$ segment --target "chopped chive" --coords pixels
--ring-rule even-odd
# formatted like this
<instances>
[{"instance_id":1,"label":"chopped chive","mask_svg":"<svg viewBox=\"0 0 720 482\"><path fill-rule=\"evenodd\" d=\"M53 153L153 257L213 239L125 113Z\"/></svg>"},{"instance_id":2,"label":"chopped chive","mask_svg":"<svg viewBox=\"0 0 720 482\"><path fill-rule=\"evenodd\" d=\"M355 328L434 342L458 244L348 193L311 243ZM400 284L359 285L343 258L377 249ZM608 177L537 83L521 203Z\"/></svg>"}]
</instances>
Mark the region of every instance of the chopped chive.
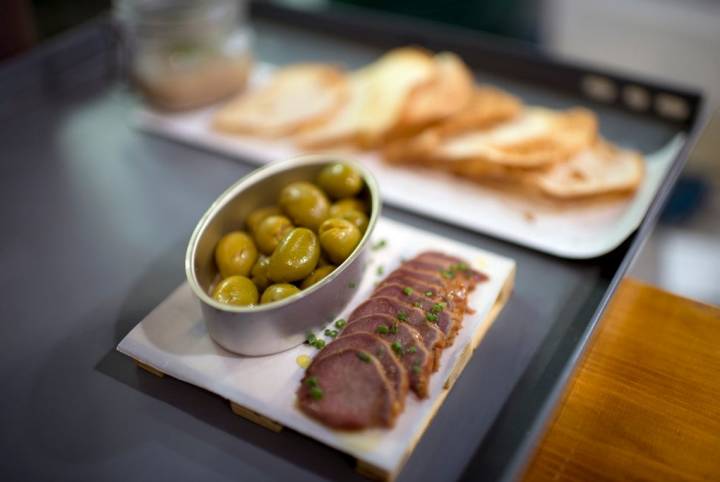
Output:
<instances>
[{"instance_id":1,"label":"chopped chive","mask_svg":"<svg viewBox=\"0 0 720 482\"><path fill-rule=\"evenodd\" d=\"M334 338L338 335L338 331L333 329L326 329L324 332L325 336L332 337L330 338Z\"/></svg>"},{"instance_id":2,"label":"chopped chive","mask_svg":"<svg viewBox=\"0 0 720 482\"><path fill-rule=\"evenodd\" d=\"M469 267L466 263L462 262L457 264L457 269L461 271L469 271Z\"/></svg>"},{"instance_id":3,"label":"chopped chive","mask_svg":"<svg viewBox=\"0 0 720 482\"><path fill-rule=\"evenodd\" d=\"M311 345L318 349L322 349L325 345L326 344L324 340L320 339L316 339Z\"/></svg>"},{"instance_id":4,"label":"chopped chive","mask_svg":"<svg viewBox=\"0 0 720 482\"><path fill-rule=\"evenodd\" d=\"M431 312L435 314L436 314L442 311L445 307L446 306L445 303L441 302L437 303L435 303L431 308Z\"/></svg>"},{"instance_id":5,"label":"chopped chive","mask_svg":"<svg viewBox=\"0 0 720 482\"><path fill-rule=\"evenodd\" d=\"M330 331L332 330L328 329L325 329L324 331L324 335L326 336L330 336Z\"/></svg>"},{"instance_id":6,"label":"chopped chive","mask_svg":"<svg viewBox=\"0 0 720 482\"><path fill-rule=\"evenodd\" d=\"M429 290L424 293L426 297L432 297L434 295L433 291Z\"/></svg>"},{"instance_id":7,"label":"chopped chive","mask_svg":"<svg viewBox=\"0 0 720 482\"><path fill-rule=\"evenodd\" d=\"M352 289L356 288L357 284L355 282L351 282L348 284L348 288Z\"/></svg>"},{"instance_id":8,"label":"chopped chive","mask_svg":"<svg viewBox=\"0 0 720 482\"><path fill-rule=\"evenodd\" d=\"M418 374L420 374L422 370L420 365L418 364L414 364L412 368L413 373Z\"/></svg>"},{"instance_id":9,"label":"chopped chive","mask_svg":"<svg viewBox=\"0 0 720 482\"><path fill-rule=\"evenodd\" d=\"M404 355L404 351L402 345L397 341L396 341L391 344L391 347L396 354L400 356Z\"/></svg>"},{"instance_id":10,"label":"chopped chive","mask_svg":"<svg viewBox=\"0 0 720 482\"><path fill-rule=\"evenodd\" d=\"M377 267L376 272L378 276L382 276L384 273L384 267L381 265Z\"/></svg>"},{"instance_id":11,"label":"chopped chive","mask_svg":"<svg viewBox=\"0 0 720 482\"><path fill-rule=\"evenodd\" d=\"M398 332L398 327L397 323L393 323L389 329L389 332L392 334L397 334Z\"/></svg>"},{"instance_id":12,"label":"chopped chive","mask_svg":"<svg viewBox=\"0 0 720 482\"><path fill-rule=\"evenodd\" d=\"M413 289L410 287L404 287L402 291L404 295L409 296L413 293Z\"/></svg>"},{"instance_id":13,"label":"chopped chive","mask_svg":"<svg viewBox=\"0 0 720 482\"><path fill-rule=\"evenodd\" d=\"M339 329L341 329L345 327L347 323L345 319L339 319L333 324Z\"/></svg>"},{"instance_id":14,"label":"chopped chive","mask_svg":"<svg viewBox=\"0 0 720 482\"><path fill-rule=\"evenodd\" d=\"M415 346L412 346L406 349L407 354L408 353L416 353L417 350Z\"/></svg>"},{"instance_id":15,"label":"chopped chive","mask_svg":"<svg viewBox=\"0 0 720 482\"><path fill-rule=\"evenodd\" d=\"M324 394L322 389L316 386L309 388L309 393L311 397L315 400L319 400L322 399Z\"/></svg>"},{"instance_id":16,"label":"chopped chive","mask_svg":"<svg viewBox=\"0 0 720 482\"><path fill-rule=\"evenodd\" d=\"M306 342L311 345L315 342L317 338L316 337L313 333L310 333L307 335Z\"/></svg>"},{"instance_id":17,"label":"chopped chive","mask_svg":"<svg viewBox=\"0 0 720 482\"><path fill-rule=\"evenodd\" d=\"M389 330L387 326L385 325L379 325L376 330L377 333L382 334L388 334L389 332Z\"/></svg>"},{"instance_id":18,"label":"chopped chive","mask_svg":"<svg viewBox=\"0 0 720 482\"><path fill-rule=\"evenodd\" d=\"M437 322L438 318L439 317L435 314L433 313L427 313L426 315L426 319L429 321L434 323Z\"/></svg>"},{"instance_id":19,"label":"chopped chive","mask_svg":"<svg viewBox=\"0 0 720 482\"><path fill-rule=\"evenodd\" d=\"M422 306L422 304L418 301L417 301L413 303L413 306L419 308L423 307Z\"/></svg>"},{"instance_id":20,"label":"chopped chive","mask_svg":"<svg viewBox=\"0 0 720 482\"><path fill-rule=\"evenodd\" d=\"M318 386L318 382L316 377L312 376L310 377L309 377L305 380L305 384L309 387L316 387Z\"/></svg>"},{"instance_id":21,"label":"chopped chive","mask_svg":"<svg viewBox=\"0 0 720 482\"><path fill-rule=\"evenodd\" d=\"M357 353L357 357L362 361L366 363L368 363L371 361L371 357L367 353L360 351L358 352Z\"/></svg>"},{"instance_id":22,"label":"chopped chive","mask_svg":"<svg viewBox=\"0 0 720 482\"><path fill-rule=\"evenodd\" d=\"M406 312L402 311L401 311L397 313L397 319L399 319L401 321L406 321L408 317L408 315Z\"/></svg>"},{"instance_id":23,"label":"chopped chive","mask_svg":"<svg viewBox=\"0 0 720 482\"><path fill-rule=\"evenodd\" d=\"M447 269L449 270L442 270L440 271L441 275L447 279L450 279L454 277L455 275L455 271L451 269Z\"/></svg>"},{"instance_id":24,"label":"chopped chive","mask_svg":"<svg viewBox=\"0 0 720 482\"><path fill-rule=\"evenodd\" d=\"M379 250L383 248L387 245L387 241L384 239L382 239L377 242L370 248L374 251L375 251Z\"/></svg>"}]
</instances>

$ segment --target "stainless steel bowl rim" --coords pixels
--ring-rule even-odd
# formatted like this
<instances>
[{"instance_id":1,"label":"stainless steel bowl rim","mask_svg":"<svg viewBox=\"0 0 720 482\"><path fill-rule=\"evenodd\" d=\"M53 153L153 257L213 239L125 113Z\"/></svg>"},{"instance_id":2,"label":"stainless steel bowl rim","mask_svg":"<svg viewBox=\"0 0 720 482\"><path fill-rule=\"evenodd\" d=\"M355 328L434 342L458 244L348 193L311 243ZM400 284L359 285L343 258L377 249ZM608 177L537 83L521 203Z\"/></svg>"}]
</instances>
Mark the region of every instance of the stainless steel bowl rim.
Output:
<instances>
[{"instance_id":1,"label":"stainless steel bowl rim","mask_svg":"<svg viewBox=\"0 0 720 482\"><path fill-rule=\"evenodd\" d=\"M358 256L362 248L369 240L380 213L380 205L379 190L376 180L367 168L358 162L337 154L310 154L274 162L264 167L257 169L240 179L223 192L211 205L202 216L192 234L189 241L185 259L185 268L187 280L194 293L202 302L222 311L236 313L254 313L262 311L270 311L297 301L331 282L348 265ZM330 164L334 162L340 162L350 165L361 174L370 193L371 208L368 226L362 238L349 257L327 276L310 287L293 296L267 304L245 307L221 303L215 300L204 291L198 282L194 268L195 255L199 239L218 211L246 188L256 183L283 171L297 166Z\"/></svg>"}]
</instances>

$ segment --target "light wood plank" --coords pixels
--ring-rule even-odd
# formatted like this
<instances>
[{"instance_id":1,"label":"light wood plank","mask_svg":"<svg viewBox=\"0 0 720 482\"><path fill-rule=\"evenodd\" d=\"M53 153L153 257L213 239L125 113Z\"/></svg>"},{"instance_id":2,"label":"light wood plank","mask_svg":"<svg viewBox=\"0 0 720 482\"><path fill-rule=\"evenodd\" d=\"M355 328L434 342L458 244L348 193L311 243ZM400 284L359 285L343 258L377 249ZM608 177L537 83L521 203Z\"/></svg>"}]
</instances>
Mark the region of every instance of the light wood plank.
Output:
<instances>
[{"instance_id":1,"label":"light wood plank","mask_svg":"<svg viewBox=\"0 0 720 482\"><path fill-rule=\"evenodd\" d=\"M628 279L620 287L581 366L571 382L567 394L527 470L523 479L531 482L590 480L718 480L720 476L720 308L701 304Z\"/></svg>"}]
</instances>

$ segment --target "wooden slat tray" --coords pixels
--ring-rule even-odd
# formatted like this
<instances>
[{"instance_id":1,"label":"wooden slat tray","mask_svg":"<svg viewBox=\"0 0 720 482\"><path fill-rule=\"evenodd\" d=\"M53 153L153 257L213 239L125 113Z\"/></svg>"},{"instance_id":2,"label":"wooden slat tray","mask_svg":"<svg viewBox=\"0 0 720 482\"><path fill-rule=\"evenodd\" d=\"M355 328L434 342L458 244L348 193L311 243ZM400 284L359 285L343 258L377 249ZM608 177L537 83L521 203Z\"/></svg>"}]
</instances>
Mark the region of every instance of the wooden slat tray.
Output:
<instances>
[{"instance_id":1,"label":"wooden slat tray","mask_svg":"<svg viewBox=\"0 0 720 482\"><path fill-rule=\"evenodd\" d=\"M199 305L187 284L183 284L154 310L126 336L118 346L118 350L133 358L140 367L158 376L168 375L208 390L229 400L233 412L273 431L279 431L284 427L298 431L352 456L357 459L357 471L373 479L390 480L396 477L478 345L508 299L514 282L515 263L511 260L382 218L376 228L374 240L387 239L386 247L373 253L363 279L358 283L356 296L338 317L346 317L354 307L368 296L377 281L400 263L401 259L427 249L441 250L461 257L489 276L489 281L481 284L471 297L470 305L476 312L465 317L464 324L453 345L443 352L440 369L431 378L429 398L421 401L410 395L395 427L389 430L375 429L354 433L331 430L303 415L295 406L295 392L304 371L295 360L302 355L312 355L317 351L306 344L279 354L265 357L240 357L224 350L210 340L201 317Z\"/></svg>"}]
</instances>

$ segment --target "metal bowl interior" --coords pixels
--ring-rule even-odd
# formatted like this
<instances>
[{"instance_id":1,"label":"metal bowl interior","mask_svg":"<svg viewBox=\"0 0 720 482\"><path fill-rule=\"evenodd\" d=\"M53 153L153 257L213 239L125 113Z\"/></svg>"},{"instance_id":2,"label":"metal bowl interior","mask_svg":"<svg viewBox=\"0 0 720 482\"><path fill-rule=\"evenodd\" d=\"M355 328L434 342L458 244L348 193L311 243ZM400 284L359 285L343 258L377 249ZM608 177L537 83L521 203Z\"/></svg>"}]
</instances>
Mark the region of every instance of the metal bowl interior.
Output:
<instances>
[{"instance_id":1,"label":"metal bowl interior","mask_svg":"<svg viewBox=\"0 0 720 482\"><path fill-rule=\"evenodd\" d=\"M308 155L277 162L254 171L231 186L214 202L202 217L192 235L187 250L185 264L187 278L194 292L202 302L219 310L236 313L243 313L275 310L309 295L334 281L345 268L353 262L368 242L380 214L381 204L378 187L374 178L366 168L359 163L334 155ZM245 229L244 222L249 213L260 207L276 204L278 194L287 184L297 181L313 181L322 168L331 162L341 162L352 165L361 175L364 181L364 187L359 197L364 198L370 207L369 224L360 242L351 255L328 276L311 287L292 297L269 304L250 307L233 306L217 302L208 295L213 284L217 279L218 273L214 258L214 250L220 238L229 231Z\"/></svg>"}]
</instances>

